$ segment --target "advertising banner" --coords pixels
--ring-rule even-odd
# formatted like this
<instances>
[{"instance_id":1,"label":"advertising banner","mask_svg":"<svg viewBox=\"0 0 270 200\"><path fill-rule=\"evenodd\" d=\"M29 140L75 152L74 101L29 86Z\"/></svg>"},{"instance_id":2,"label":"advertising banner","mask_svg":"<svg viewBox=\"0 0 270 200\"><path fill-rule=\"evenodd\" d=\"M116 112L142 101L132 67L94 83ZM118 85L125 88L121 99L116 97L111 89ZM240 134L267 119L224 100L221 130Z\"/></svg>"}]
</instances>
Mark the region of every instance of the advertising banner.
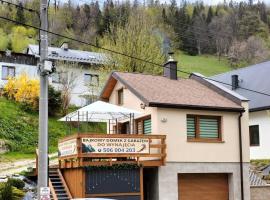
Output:
<instances>
[{"instance_id":1,"label":"advertising banner","mask_svg":"<svg viewBox=\"0 0 270 200\"><path fill-rule=\"evenodd\" d=\"M67 156L77 154L77 139L73 139L71 140L65 141L58 144L58 149L59 157L63 156Z\"/></svg>"},{"instance_id":2,"label":"advertising banner","mask_svg":"<svg viewBox=\"0 0 270 200\"><path fill-rule=\"evenodd\" d=\"M119 154L149 154L149 139L139 138L82 138L82 149L83 153L89 153L114 154L112 153Z\"/></svg>"}]
</instances>

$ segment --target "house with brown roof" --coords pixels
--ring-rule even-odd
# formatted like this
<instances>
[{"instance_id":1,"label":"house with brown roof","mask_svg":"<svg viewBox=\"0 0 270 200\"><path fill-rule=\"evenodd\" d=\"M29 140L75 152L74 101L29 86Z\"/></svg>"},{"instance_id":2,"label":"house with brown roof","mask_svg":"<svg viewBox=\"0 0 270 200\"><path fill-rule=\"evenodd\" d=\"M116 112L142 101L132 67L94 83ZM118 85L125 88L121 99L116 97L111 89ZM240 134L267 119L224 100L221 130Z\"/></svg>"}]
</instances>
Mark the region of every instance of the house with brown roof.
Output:
<instances>
[{"instance_id":1,"label":"house with brown roof","mask_svg":"<svg viewBox=\"0 0 270 200\"><path fill-rule=\"evenodd\" d=\"M166 135L166 153L166 159L163 165L157 167L143 166L143 199L148 200L193 200L197 199L220 200L250 200L249 170L248 103L247 99L197 74L193 74L187 79L177 77L177 63L170 59L164 66L164 75L160 76L134 73L112 72L101 94L101 99L109 103L136 110L143 113L132 121L120 122L112 128L115 134L129 133L131 125L135 127L131 133L135 135Z\"/></svg>"}]
</instances>

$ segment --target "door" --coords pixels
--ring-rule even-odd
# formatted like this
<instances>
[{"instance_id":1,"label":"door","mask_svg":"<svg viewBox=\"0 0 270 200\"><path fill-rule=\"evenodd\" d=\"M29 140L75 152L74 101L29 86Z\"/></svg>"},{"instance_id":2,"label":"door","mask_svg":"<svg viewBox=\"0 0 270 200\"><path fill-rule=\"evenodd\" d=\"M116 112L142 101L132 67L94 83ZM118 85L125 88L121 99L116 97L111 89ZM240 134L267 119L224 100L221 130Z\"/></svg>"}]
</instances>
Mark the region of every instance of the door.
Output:
<instances>
[{"instance_id":1,"label":"door","mask_svg":"<svg viewBox=\"0 0 270 200\"><path fill-rule=\"evenodd\" d=\"M229 200L228 176L227 174L226 174L179 174L178 177L178 192L179 200Z\"/></svg>"}]
</instances>

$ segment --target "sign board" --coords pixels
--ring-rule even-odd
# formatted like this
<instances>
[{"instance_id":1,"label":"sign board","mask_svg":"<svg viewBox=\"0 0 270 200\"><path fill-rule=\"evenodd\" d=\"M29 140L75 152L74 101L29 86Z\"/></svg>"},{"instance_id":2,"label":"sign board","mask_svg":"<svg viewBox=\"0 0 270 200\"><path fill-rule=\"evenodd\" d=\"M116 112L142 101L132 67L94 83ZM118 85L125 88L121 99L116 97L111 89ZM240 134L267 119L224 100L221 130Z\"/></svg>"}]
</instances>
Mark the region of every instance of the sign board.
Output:
<instances>
[{"instance_id":1,"label":"sign board","mask_svg":"<svg viewBox=\"0 0 270 200\"><path fill-rule=\"evenodd\" d=\"M82 138L82 152L85 153L90 153L111 154L148 154L150 153L149 144L149 139L141 138Z\"/></svg>"},{"instance_id":2,"label":"sign board","mask_svg":"<svg viewBox=\"0 0 270 200\"><path fill-rule=\"evenodd\" d=\"M65 141L58 144L58 147L59 157L72 155L77 154L77 139L70 139L72 140Z\"/></svg>"},{"instance_id":3,"label":"sign board","mask_svg":"<svg viewBox=\"0 0 270 200\"><path fill-rule=\"evenodd\" d=\"M40 190L40 200L50 200L50 188L48 187L41 187Z\"/></svg>"}]
</instances>

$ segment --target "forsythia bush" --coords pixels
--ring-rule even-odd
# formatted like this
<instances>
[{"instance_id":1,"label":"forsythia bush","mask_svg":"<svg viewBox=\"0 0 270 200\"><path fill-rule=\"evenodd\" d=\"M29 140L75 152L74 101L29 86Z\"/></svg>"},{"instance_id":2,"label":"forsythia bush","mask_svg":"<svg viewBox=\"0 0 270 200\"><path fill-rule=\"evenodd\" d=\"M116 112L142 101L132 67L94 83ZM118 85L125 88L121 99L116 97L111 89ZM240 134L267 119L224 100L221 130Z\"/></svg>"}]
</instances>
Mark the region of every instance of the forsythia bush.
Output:
<instances>
[{"instance_id":1,"label":"forsythia bush","mask_svg":"<svg viewBox=\"0 0 270 200\"><path fill-rule=\"evenodd\" d=\"M4 88L4 94L9 98L21 103L25 106L28 107L30 106L33 110L37 110L38 108L39 88L39 81L34 79L29 79L29 77L25 74L23 74L17 78L9 78L7 83Z\"/></svg>"}]
</instances>

